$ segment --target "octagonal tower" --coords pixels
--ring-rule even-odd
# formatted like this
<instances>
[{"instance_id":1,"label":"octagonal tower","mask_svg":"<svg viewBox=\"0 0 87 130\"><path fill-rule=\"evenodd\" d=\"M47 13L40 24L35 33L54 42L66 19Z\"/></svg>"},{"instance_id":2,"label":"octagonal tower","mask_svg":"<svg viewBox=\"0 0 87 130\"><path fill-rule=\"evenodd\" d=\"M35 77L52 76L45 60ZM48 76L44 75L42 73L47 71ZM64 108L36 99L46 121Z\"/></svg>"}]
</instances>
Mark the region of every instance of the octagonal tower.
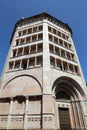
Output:
<instances>
[{"instance_id":1,"label":"octagonal tower","mask_svg":"<svg viewBox=\"0 0 87 130\"><path fill-rule=\"evenodd\" d=\"M15 25L11 39L11 43L9 51L1 79L0 94L0 129L8 129L41 130L69 130L86 129L87 122L86 107L86 99L87 101L86 92L87 92L85 82L77 55L72 38L72 31L70 27L66 24L45 12L28 18L19 20Z\"/></svg>"}]
</instances>

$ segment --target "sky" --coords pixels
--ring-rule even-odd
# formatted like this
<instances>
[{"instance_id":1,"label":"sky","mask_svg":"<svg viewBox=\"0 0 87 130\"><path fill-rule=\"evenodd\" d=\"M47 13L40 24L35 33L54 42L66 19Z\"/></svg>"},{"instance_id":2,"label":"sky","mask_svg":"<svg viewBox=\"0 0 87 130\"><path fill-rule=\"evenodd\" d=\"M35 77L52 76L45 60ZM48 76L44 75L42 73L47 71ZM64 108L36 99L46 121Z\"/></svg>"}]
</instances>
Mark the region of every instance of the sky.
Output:
<instances>
[{"instance_id":1,"label":"sky","mask_svg":"<svg viewBox=\"0 0 87 130\"><path fill-rule=\"evenodd\" d=\"M23 17L26 18L40 13L44 11L44 10L49 13L49 14L66 23L72 28L73 34L73 38L76 49L79 59L81 65L85 80L87 83L87 0L0 0L0 77L5 63L5 62L8 52L10 45L10 40L13 30L14 26L17 21Z\"/></svg>"}]
</instances>

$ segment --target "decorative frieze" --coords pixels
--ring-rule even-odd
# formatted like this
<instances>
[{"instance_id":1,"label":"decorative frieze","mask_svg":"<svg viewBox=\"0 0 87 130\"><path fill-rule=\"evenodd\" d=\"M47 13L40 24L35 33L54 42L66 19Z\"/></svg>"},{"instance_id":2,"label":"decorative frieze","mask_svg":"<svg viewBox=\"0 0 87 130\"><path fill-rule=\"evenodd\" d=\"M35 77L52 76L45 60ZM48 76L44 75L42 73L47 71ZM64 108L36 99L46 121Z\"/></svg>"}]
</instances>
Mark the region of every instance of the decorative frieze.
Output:
<instances>
[{"instance_id":1,"label":"decorative frieze","mask_svg":"<svg viewBox=\"0 0 87 130\"><path fill-rule=\"evenodd\" d=\"M44 121L52 121L52 117L44 117Z\"/></svg>"},{"instance_id":2,"label":"decorative frieze","mask_svg":"<svg viewBox=\"0 0 87 130\"><path fill-rule=\"evenodd\" d=\"M7 121L8 117L6 116L0 116L0 122Z\"/></svg>"},{"instance_id":3,"label":"decorative frieze","mask_svg":"<svg viewBox=\"0 0 87 130\"><path fill-rule=\"evenodd\" d=\"M11 121L23 121L23 117L13 117L12 116Z\"/></svg>"},{"instance_id":4,"label":"decorative frieze","mask_svg":"<svg viewBox=\"0 0 87 130\"><path fill-rule=\"evenodd\" d=\"M27 121L32 122L32 121L36 122L37 121L41 121L41 118L39 117L28 117Z\"/></svg>"}]
</instances>

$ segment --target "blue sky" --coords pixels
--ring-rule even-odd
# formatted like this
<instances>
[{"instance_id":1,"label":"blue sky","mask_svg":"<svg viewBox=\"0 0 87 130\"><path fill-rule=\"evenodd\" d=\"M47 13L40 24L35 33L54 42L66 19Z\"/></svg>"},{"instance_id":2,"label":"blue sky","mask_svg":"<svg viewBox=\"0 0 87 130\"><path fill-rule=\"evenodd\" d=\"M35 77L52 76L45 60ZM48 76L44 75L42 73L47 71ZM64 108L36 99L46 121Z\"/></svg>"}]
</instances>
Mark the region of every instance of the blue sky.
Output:
<instances>
[{"instance_id":1,"label":"blue sky","mask_svg":"<svg viewBox=\"0 0 87 130\"><path fill-rule=\"evenodd\" d=\"M73 38L77 52L80 62L82 69L86 81L87 83L87 0L0 0L0 76L6 59L6 58L10 45L10 40L15 23L21 18L24 17L24 18L32 16L42 12L44 10L45 10L50 14L60 20L66 23L72 28L73 34Z\"/></svg>"}]
</instances>

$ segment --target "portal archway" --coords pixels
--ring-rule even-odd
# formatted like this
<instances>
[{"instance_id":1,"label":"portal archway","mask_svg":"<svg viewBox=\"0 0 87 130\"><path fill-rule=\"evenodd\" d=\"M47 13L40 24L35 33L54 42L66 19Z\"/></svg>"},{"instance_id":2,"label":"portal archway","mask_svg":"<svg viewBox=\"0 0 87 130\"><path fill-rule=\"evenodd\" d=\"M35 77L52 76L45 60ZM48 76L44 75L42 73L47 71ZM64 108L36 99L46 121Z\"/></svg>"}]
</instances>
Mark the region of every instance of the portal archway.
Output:
<instances>
[{"instance_id":1,"label":"portal archway","mask_svg":"<svg viewBox=\"0 0 87 130\"><path fill-rule=\"evenodd\" d=\"M59 126L58 126L60 130L65 130L65 129L69 130L74 129L83 128L85 127L83 115L83 111L80 99L81 96L85 96L84 92L78 83L72 79L67 77L61 77L55 81L52 87L52 90L55 96L55 100L57 112L56 115L58 119L58 122Z\"/></svg>"}]
</instances>

